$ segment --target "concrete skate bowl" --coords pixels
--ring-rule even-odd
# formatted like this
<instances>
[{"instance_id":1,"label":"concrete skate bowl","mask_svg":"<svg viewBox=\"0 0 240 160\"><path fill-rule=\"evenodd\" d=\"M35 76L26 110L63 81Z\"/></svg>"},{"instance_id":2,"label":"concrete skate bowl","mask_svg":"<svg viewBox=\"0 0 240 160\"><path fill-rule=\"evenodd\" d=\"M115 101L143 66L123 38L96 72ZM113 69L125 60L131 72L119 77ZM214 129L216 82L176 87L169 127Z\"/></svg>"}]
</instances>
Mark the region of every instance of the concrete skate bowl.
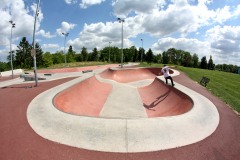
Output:
<instances>
[{"instance_id":1,"label":"concrete skate bowl","mask_svg":"<svg viewBox=\"0 0 240 160\"><path fill-rule=\"evenodd\" d=\"M113 68L115 69L109 68L100 73L100 75L101 77L107 79L113 80L117 82L123 83L127 83L142 80L149 79L153 79L157 76L158 76L161 71L161 68L127 68L119 69ZM170 74L174 73L172 72L174 71L170 70Z\"/></svg>"},{"instance_id":2,"label":"concrete skate bowl","mask_svg":"<svg viewBox=\"0 0 240 160\"><path fill-rule=\"evenodd\" d=\"M116 70L108 69L99 74L100 76L115 80L115 81L124 83L142 80L152 78L153 82L149 85L142 87L136 89L140 97L141 102L141 106L146 112L148 118L153 117L160 117L173 116L183 114L190 110L193 106L193 103L190 97L178 90L173 87L167 85L156 77L159 72L160 68L142 68L138 69L130 69ZM64 112L76 115L95 117L101 117L100 114L108 97L113 89L112 84L101 82L94 76L93 76L76 84L57 94L53 100L54 106L60 110ZM135 98L131 101L137 101ZM129 104L125 104L128 105L131 107Z\"/></svg>"},{"instance_id":3,"label":"concrete skate bowl","mask_svg":"<svg viewBox=\"0 0 240 160\"><path fill-rule=\"evenodd\" d=\"M173 116L183 114L187 112L192 109L193 105L193 102L191 98L185 94L171 86L167 85L163 82L157 78L155 78L155 80L149 85L144 87L138 88L139 93L141 97L143 104L143 105L146 109L146 110L148 117L158 117Z\"/></svg>"},{"instance_id":4,"label":"concrete skate bowl","mask_svg":"<svg viewBox=\"0 0 240 160\"><path fill-rule=\"evenodd\" d=\"M95 76L93 76L77 84L76 84L69 88L57 94L53 100L55 107L64 112L77 115L90 116L98 116L110 92L112 88L111 84L102 83L97 80Z\"/></svg>"}]
</instances>

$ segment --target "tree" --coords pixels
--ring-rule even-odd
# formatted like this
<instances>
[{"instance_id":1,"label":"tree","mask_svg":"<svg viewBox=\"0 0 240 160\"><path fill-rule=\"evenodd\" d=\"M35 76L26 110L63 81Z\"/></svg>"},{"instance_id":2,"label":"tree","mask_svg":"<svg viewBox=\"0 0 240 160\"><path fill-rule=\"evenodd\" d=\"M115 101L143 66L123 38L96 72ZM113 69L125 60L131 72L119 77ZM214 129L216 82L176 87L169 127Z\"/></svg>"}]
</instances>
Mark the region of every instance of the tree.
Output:
<instances>
[{"instance_id":1,"label":"tree","mask_svg":"<svg viewBox=\"0 0 240 160\"><path fill-rule=\"evenodd\" d=\"M140 63L142 59L142 62L146 61L145 60L145 52L144 48L139 47L141 48L139 48L138 58L137 58Z\"/></svg>"},{"instance_id":2,"label":"tree","mask_svg":"<svg viewBox=\"0 0 240 160\"><path fill-rule=\"evenodd\" d=\"M26 37L23 37L18 46L19 50L16 50L16 56L15 63L16 67L21 68L29 68L34 65L29 65L34 63L30 63L32 62L31 51L32 47L31 46L27 40Z\"/></svg>"},{"instance_id":3,"label":"tree","mask_svg":"<svg viewBox=\"0 0 240 160\"><path fill-rule=\"evenodd\" d=\"M169 57L168 57L166 52L164 51L162 54L162 63L164 64L168 64L169 62Z\"/></svg>"},{"instance_id":4,"label":"tree","mask_svg":"<svg viewBox=\"0 0 240 160\"><path fill-rule=\"evenodd\" d=\"M160 54L156 54L158 55L154 56L154 63L162 63L162 55Z\"/></svg>"},{"instance_id":5,"label":"tree","mask_svg":"<svg viewBox=\"0 0 240 160\"><path fill-rule=\"evenodd\" d=\"M49 52L45 52L47 53L43 54L43 65L44 67L48 67L52 65L53 65L53 57L51 53Z\"/></svg>"},{"instance_id":6,"label":"tree","mask_svg":"<svg viewBox=\"0 0 240 160\"><path fill-rule=\"evenodd\" d=\"M64 56L63 52L56 52L56 53L52 55L53 63L53 64L57 64L65 62L64 61Z\"/></svg>"},{"instance_id":7,"label":"tree","mask_svg":"<svg viewBox=\"0 0 240 160\"><path fill-rule=\"evenodd\" d=\"M205 69L207 69L207 60L205 55L204 57L202 57L200 65L200 68Z\"/></svg>"},{"instance_id":8,"label":"tree","mask_svg":"<svg viewBox=\"0 0 240 160\"><path fill-rule=\"evenodd\" d=\"M31 54L31 50L33 49L33 46L29 44L29 43L26 38L27 37L23 37L18 46L19 50L16 50L15 64L17 67L24 68L29 68L29 69L33 67L33 58ZM43 65L43 61L42 56L43 52L39 44L40 43L36 43L35 45L36 61L36 62L38 66L42 66Z\"/></svg>"},{"instance_id":9,"label":"tree","mask_svg":"<svg viewBox=\"0 0 240 160\"><path fill-rule=\"evenodd\" d=\"M214 64L212 58L212 56L210 56L210 58L208 62L208 69L210 70L214 70Z\"/></svg>"},{"instance_id":10,"label":"tree","mask_svg":"<svg viewBox=\"0 0 240 160\"><path fill-rule=\"evenodd\" d=\"M147 63L152 63L153 61L153 57L154 59L153 53L151 49L150 48L146 54L146 59Z\"/></svg>"},{"instance_id":11,"label":"tree","mask_svg":"<svg viewBox=\"0 0 240 160\"><path fill-rule=\"evenodd\" d=\"M195 53L194 53L192 58L193 60L193 67L196 68L198 67L198 63L199 59L197 54Z\"/></svg>"},{"instance_id":12,"label":"tree","mask_svg":"<svg viewBox=\"0 0 240 160\"><path fill-rule=\"evenodd\" d=\"M97 48L94 48L92 52L91 59L93 61L98 61L99 57L98 55L98 51Z\"/></svg>"},{"instance_id":13,"label":"tree","mask_svg":"<svg viewBox=\"0 0 240 160\"><path fill-rule=\"evenodd\" d=\"M10 66L5 62L0 62L0 72L2 72L10 69Z\"/></svg>"},{"instance_id":14,"label":"tree","mask_svg":"<svg viewBox=\"0 0 240 160\"><path fill-rule=\"evenodd\" d=\"M87 61L88 59L88 55L87 48L83 47L81 53L83 60L83 61Z\"/></svg>"},{"instance_id":15,"label":"tree","mask_svg":"<svg viewBox=\"0 0 240 160\"><path fill-rule=\"evenodd\" d=\"M75 62L76 61L75 56L76 58L75 52L73 50L71 45L70 44L68 51L67 56L66 54L67 62Z\"/></svg>"},{"instance_id":16,"label":"tree","mask_svg":"<svg viewBox=\"0 0 240 160\"><path fill-rule=\"evenodd\" d=\"M177 52L175 48L171 48L167 50L166 55L168 58L168 63L174 64L178 63L177 62L176 56Z\"/></svg>"},{"instance_id":17,"label":"tree","mask_svg":"<svg viewBox=\"0 0 240 160\"><path fill-rule=\"evenodd\" d=\"M38 44L40 43L36 43L35 45L36 53L36 60L37 66L43 66L43 52L40 45ZM33 57L32 59L32 64L31 62L30 66L33 66Z\"/></svg>"},{"instance_id":18,"label":"tree","mask_svg":"<svg viewBox=\"0 0 240 160\"><path fill-rule=\"evenodd\" d=\"M138 53L138 51L135 46L132 46L131 49L133 53L132 56L133 57L132 61L135 62L137 61Z\"/></svg>"},{"instance_id":19,"label":"tree","mask_svg":"<svg viewBox=\"0 0 240 160\"><path fill-rule=\"evenodd\" d=\"M190 53L188 52L183 52L181 65L185 67L191 67L192 65L192 57Z\"/></svg>"}]
</instances>

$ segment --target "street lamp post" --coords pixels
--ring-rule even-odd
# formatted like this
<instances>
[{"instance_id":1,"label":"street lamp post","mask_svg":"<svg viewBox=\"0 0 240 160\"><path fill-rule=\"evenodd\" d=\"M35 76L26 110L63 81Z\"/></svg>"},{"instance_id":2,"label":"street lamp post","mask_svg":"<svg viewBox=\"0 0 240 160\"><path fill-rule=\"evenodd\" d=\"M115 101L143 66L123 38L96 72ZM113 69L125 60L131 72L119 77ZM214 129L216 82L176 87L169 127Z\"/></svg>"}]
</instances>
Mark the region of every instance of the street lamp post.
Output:
<instances>
[{"instance_id":1,"label":"street lamp post","mask_svg":"<svg viewBox=\"0 0 240 160\"><path fill-rule=\"evenodd\" d=\"M109 42L109 64L110 62L110 44L113 42Z\"/></svg>"},{"instance_id":2,"label":"street lamp post","mask_svg":"<svg viewBox=\"0 0 240 160\"><path fill-rule=\"evenodd\" d=\"M13 56L12 53L13 55L12 48L12 29L15 28L15 22L14 24L12 20L8 21L11 23L11 31L10 44L10 54L11 64L12 78L13 80Z\"/></svg>"},{"instance_id":3,"label":"street lamp post","mask_svg":"<svg viewBox=\"0 0 240 160\"><path fill-rule=\"evenodd\" d=\"M121 54L121 68L123 68L123 22L125 22L125 20L124 19L118 18L119 23L122 23L122 40L121 49L122 47Z\"/></svg>"},{"instance_id":4,"label":"street lamp post","mask_svg":"<svg viewBox=\"0 0 240 160\"><path fill-rule=\"evenodd\" d=\"M141 56L141 64L142 62L143 50L143 39L141 39L142 43L142 47Z\"/></svg>"},{"instance_id":5,"label":"street lamp post","mask_svg":"<svg viewBox=\"0 0 240 160\"><path fill-rule=\"evenodd\" d=\"M37 70L36 57L36 52L35 37L36 25L37 17L39 13L39 8L40 0L38 0L38 2L36 10L34 23L33 38L33 50L31 52L33 53L31 53L33 57L34 63L34 71L35 85L37 88L38 84Z\"/></svg>"},{"instance_id":6,"label":"street lamp post","mask_svg":"<svg viewBox=\"0 0 240 160\"><path fill-rule=\"evenodd\" d=\"M64 43L64 49L65 61L65 67L66 65L66 56L65 49L66 37L70 34L68 33L61 33L65 36Z\"/></svg>"}]
</instances>

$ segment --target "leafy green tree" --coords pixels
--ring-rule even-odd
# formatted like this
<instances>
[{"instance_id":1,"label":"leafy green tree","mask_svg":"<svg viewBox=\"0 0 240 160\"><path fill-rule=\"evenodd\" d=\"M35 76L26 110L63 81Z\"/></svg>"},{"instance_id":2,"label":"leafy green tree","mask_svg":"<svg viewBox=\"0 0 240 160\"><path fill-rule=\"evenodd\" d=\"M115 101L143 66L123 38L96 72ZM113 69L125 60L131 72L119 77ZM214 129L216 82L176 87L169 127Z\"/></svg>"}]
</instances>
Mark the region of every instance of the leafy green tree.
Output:
<instances>
[{"instance_id":1,"label":"leafy green tree","mask_svg":"<svg viewBox=\"0 0 240 160\"><path fill-rule=\"evenodd\" d=\"M75 52L74 52L72 47L70 44L68 51L67 56L66 54L67 62L75 62L76 61L75 56L76 58Z\"/></svg>"},{"instance_id":2,"label":"leafy green tree","mask_svg":"<svg viewBox=\"0 0 240 160\"><path fill-rule=\"evenodd\" d=\"M0 72L1 72L5 71L10 70L11 67L10 67L8 63L4 62L0 62Z\"/></svg>"},{"instance_id":3,"label":"leafy green tree","mask_svg":"<svg viewBox=\"0 0 240 160\"><path fill-rule=\"evenodd\" d=\"M92 52L91 59L93 61L98 61L99 57L98 55L98 51L97 48L94 48Z\"/></svg>"},{"instance_id":4,"label":"leafy green tree","mask_svg":"<svg viewBox=\"0 0 240 160\"><path fill-rule=\"evenodd\" d=\"M87 48L83 47L81 53L83 60L84 61L88 61L88 55Z\"/></svg>"},{"instance_id":5,"label":"leafy green tree","mask_svg":"<svg viewBox=\"0 0 240 160\"><path fill-rule=\"evenodd\" d=\"M212 56L210 56L210 58L208 62L208 69L210 70L214 70L214 64L212 58Z\"/></svg>"},{"instance_id":6,"label":"leafy green tree","mask_svg":"<svg viewBox=\"0 0 240 160\"><path fill-rule=\"evenodd\" d=\"M153 50L149 49L146 54L146 59L147 63L152 63L153 61L154 56L152 51Z\"/></svg>"},{"instance_id":7,"label":"leafy green tree","mask_svg":"<svg viewBox=\"0 0 240 160\"><path fill-rule=\"evenodd\" d=\"M121 53L122 55L121 49L120 49L117 47L112 47L111 49L111 53L113 54L110 54L114 57L112 58L114 63L117 63L115 62L120 63L121 61Z\"/></svg>"},{"instance_id":8,"label":"leafy green tree","mask_svg":"<svg viewBox=\"0 0 240 160\"><path fill-rule=\"evenodd\" d=\"M135 46L133 46L131 47L132 53L132 61L135 62L137 61L138 53L138 51Z\"/></svg>"},{"instance_id":9,"label":"leafy green tree","mask_svg":"<svg viewBox=\"0 0 240 160\"><path fill-rule=\"evenodd\" d=\"M18 46L18 49L20 50L16 50L16 53L15 62L14 62L17 67L24 68L32 68L34 66L33 63L33 58L31 54L31 50L33 49L33 46L29 44L29 43L26 38L27 37L23 37ZM42 56L43 52L38 42L37 44L36 42L35 46L36 56L36 60L37 66L41 66L43 65L43 61Z\"/></svg>"},{"instance_id":10,"label":"leafy green tree","mask_svg":"<svg viewBox=\"0 0 240 160\"><path fill-rule=\"evenodd\" d=\"M193 60L193 66L194 68L198 68L199 63L198 65L199 62L199 59L197 54L195 53L194 53L192 58Z\"/></svg>"},{"instance_id":11,"label":"leafy green tree","mask_svg":"<svg viewBox=\"0 0 240 160\"><path fill-rule=\"evenodd\" d=\"M162 63L162 54L156 54L158 55L154 56L154 63Z\"/></svg>"},{"instance_id":12,"label":"leafy green tree","mask_svg":"<svg viewBox=\"0 0 240 160\"><path fill-rule=\"evenodd\" d=\"M168 64L169 62L169 58L167 54L168 53L164 51L162 54L162 63L164 64Z\"/></svg>"},{"instance_id":13,"label":"leafy green tree","mask_svg":"<svg viewBox=\"0 0 240 160\"><path fill-rule=\"evenodd\" d=\"M37 66L41 67L42 65L43 67L43 52L40 45L38 44L40 43L36 43L35 45L36 53L36 60ZM32 59L32 64L29 65L32 66L33 66L33 57Z\"/></svg>"},{"instance_id":14,"label":"leafy green tree","mask_svg":"<svg viewBox=\"0 0 240 160\"><path fill-rule=\"evenodd\" d=\"M191 67L192 65L192 57L190 53L188 52L183 52L182 56L182 60L181 65L185 67Z\"/></svg>"},{"instance_id":15,"label":"leafy green tree","mask_svg":"<svg viewBox=\"0 0 240 160\"><path fill-rule=\"evenodd\" d=\"M138 58L137 58L140 63L142 59L142 62L146 61L145 60L145 52L144 48L141 48L140 46L138 53Z\"/></svg>"},{"instance_id":16,"label":"leafy green tree","mask_svg":"<svg viewBox=\"0 0 240 160\"><path fill-rule=\"evenodd\" d=\"M207 69L207 60L205 55L204 57L202 57L200 65L200 68L205 69Z\"/></svg>"},{"instance_id":17,"label":"leafy green tree","mask_svg":"<svg viewBox=\"0 0 240 160\"><path fill-rule=\"evenodd\" d=\"M43 54L43 66L46 67L51 67L49 66L53 65L53 57L51 53L49 52L45 52L47 53Z\"/></svg>"},{"instance_id":18,"label":"leafy green tree","mask_svg":"<svg viewBox=\"0 0 240 160\"><path fill-rule=\"evenodd\" d=\"M168 63L172 64L176 64L177 62L176 56L177 52L177 50L175 48L172 48L168 49L168 51L166 53L168 57L168 61L169 59Z\"/></svg>"},{"instance_id":19,"label":"leafy green tree","mask_svg":"<svg viewBox=\"0 0 240 160\"><path fill-rule=\"evenodd\" d=\"M133 61L133 53L131 49L132 48L125 48L124 50L123 48L124 57L124 61L127 62Z\"/></svg>"},{"instance_id":20,"label":"leafy green tree","mask_svg":"<svg viewBox=\"0 0 240 160\"><path fill-rule=\"evenodd\" d=\"M61 52L57 52L54 54L52 54L53 64L57 64L64 63L64 58L65 58L63 53Z\"/></svg>"},{"instance_id":21,"label":"leafy green tree","mask_svg":"<svg viewBox=\"0 0 240 160\"><path fill-rule=\"evenodd\" d=\"M103 48L100 52L100 60L103 62L107 62L108 61L108 57L109 49L110 48L107 47Z\"/></svg>"},{"instance_id":22,"label":"leafy green tree","mask_svg":"<svg viewBox=\"0 0 240 160\"><path fill-rule=\"evenodd\" d=\"M32 61L33 62L31 55L31 51L32 47L31 46L27 40L26 37L23 37L18 46L18 49L20 50L16 50L16 52L15 63L16 67L21 68L31 68L29 67L33 66L33 65Z\"/></svg>"}]
</instances>

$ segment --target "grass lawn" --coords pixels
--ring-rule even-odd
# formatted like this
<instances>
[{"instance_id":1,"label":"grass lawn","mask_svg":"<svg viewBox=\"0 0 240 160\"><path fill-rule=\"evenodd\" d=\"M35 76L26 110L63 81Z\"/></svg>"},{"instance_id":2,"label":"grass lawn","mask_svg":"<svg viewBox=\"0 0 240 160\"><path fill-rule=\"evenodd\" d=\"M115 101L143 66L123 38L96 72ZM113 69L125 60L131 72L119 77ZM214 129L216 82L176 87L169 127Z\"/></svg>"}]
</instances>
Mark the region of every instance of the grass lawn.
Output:
<instances>
[{"instance_id":1,"label":"grass lawn","mask_svg":"<svg viewBox=\"0 0 240 160\"><path fill-rule=\"evenodd\" d=\"M240 114L240 74L236 74L225 72L210 70L195 68L191 68L179 66L177 66L176 69L186 73L191 79L197 82L201 82L200 81L203 76L210 78L210 82L207 85L207 89L213 94L218 97ZM162 67L162 65L160 64L151 64L150 67ZM150 66L146 64L141 64L140 66L148 67Z\"/></svg>"},{"instance_id":2,"label":"grass lawn","mask_svg":"<svg viewBox=\"0 0 240 160\"><path fill-rule=\"evenodd\" d=\"M209 70L193 68L182 67L178 66L178 69L186 73L189 77L195 81L199 82L203 76L210 78L210 82L208 83L207 87L211 93L212 92L215 95L221 99L227 104L239 113L240 113L240 75L226 72L217 71L213 70Z\"/></svg>"}]
</instances>

